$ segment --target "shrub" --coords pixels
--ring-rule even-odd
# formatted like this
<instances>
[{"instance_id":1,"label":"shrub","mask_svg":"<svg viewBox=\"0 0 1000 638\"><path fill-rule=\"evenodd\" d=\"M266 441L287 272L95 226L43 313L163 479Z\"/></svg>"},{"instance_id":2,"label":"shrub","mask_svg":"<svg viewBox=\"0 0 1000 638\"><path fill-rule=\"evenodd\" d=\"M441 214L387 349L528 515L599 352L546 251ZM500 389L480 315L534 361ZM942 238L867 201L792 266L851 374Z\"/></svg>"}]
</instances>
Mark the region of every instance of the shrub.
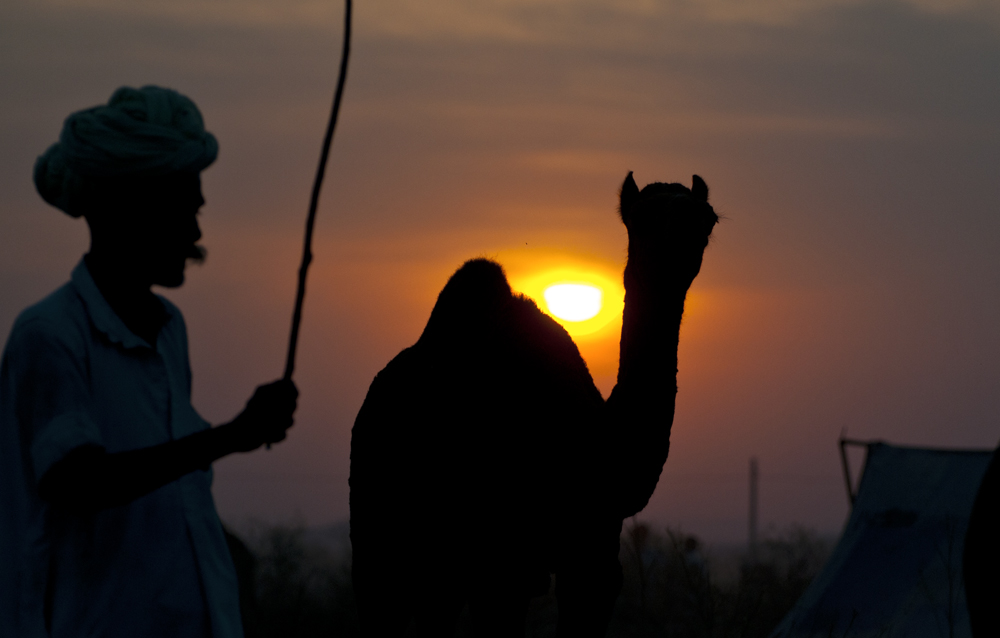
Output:
<instances>
[{"instance_id":1,"label":"shrub","mask_svg":"<svg viewBox=\"0 0 1000 638\"><path fill-rule=\"evenodd\" d=\"M608 637L731 638L765 638L794 604L822 566L832 545L804 528L794 527L782 534L762 541L752 556L746 552L718 553L707 551L696 537L668 529L659 532L642 523L631 523L623 532L620 558L625 578ZM358 626L351 583L349 545L338 551L310 536L302 526L258 526L248 534L247 545L231 533L228 539L240 579L242 608L246 638L358 636ZM554 592L532 600L526 625L526 637L554 637L557 615ZM469 635L463 615L456 636Z\"/></svg>"}]
</instances>

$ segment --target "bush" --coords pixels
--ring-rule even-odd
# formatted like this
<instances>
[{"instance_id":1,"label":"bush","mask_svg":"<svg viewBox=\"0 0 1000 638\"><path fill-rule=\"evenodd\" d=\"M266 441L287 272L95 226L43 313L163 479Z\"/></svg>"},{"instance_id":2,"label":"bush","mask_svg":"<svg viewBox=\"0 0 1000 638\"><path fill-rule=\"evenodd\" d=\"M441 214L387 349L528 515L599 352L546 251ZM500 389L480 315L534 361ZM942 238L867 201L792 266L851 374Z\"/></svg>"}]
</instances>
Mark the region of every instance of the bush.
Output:
<instances>
[{"instance_id":1,"label":"bush","mask_svg":"<svg viewBox=\"0 0 1000 638\"><path fill-rule=\"evenodd\" d=\"M792 606L818 572L829 553L832 545L806 529L794 528L777 537L762 540L754 556L739 552L728 555L708 553L696 537L667 529L660 532L643 523L628 524L622 538L621 559L625 579L608 637L731 638L765 638ZM358 626L350 575L350 555L343 526L326 534L341 534L341 544L325 542L322 535L308 533L302 526L259 526L248 534L249 544L232 535L228 537L239 576L246 638L358 636ZM531 602L525 636L542 638L555 635L557 612L553 591ZM464 616L459 623L458 636L468 635Z\"/></svg>"},{"instance_id":2,"label":"bush","mask_svg":"<svg viewBox=\"0 0 1000 638\"><path fill-rule=\"evenodd\" d=\"M237 569L241 590L240 595L245 638L305 638L359 635L350 576L350 563L347 557L337 555L318 543L308 542L306 531L302 526L259 526L248 535L249 546L230 533L230 546Z\"/></svg>"},{"instance_id":3,"label":"bush","mask_svg":"<svg viewBox=\"0 0 1000 638\"><path fill-rule=\"evenodd\" d=\"M832 547L814 533L796 527L779 537L763 540L753 556L746 553L713 558L696 537L669 530L659 534L643 524L637 523L627 528L623 536L621 560L626 580L608 636L669 636L673 638L765 638L790 609L818 572ZM728 566L736 577L723 578Z\"/></svg>"}]
</instances>

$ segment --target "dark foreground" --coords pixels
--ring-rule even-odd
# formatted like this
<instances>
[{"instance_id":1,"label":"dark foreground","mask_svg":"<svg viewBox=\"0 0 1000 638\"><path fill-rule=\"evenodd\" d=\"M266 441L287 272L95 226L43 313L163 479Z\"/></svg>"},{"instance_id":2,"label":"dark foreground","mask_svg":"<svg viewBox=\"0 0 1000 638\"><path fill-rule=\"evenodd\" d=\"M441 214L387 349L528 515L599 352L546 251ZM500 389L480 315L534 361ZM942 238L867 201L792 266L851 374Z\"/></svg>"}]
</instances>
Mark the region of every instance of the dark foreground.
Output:
<instances>
[{"instance_id":1,"label":"dark foreground","mask_svg":"<svg viewBox=\"0 0 1000 638\"><path fill-rule=\"evenodd\" d=\"M655 530L646 525L629 523L623 536L621 559L625 574L625 582L608 635L612 637L728 638L766 638L821 568L833 544L799 528L761 542L753 558L745 551L706 551L696 538L668 530ZM245 539L230 539L240 578L246 638L358 636L350 574L350 555L345 528L315 532L293 527L258 527L245 534ZM525 635L533 638L555 635L556 607L552 593L532 601ZM461 625L457 636L469 635Z\"/></svg>"}]
</instances>

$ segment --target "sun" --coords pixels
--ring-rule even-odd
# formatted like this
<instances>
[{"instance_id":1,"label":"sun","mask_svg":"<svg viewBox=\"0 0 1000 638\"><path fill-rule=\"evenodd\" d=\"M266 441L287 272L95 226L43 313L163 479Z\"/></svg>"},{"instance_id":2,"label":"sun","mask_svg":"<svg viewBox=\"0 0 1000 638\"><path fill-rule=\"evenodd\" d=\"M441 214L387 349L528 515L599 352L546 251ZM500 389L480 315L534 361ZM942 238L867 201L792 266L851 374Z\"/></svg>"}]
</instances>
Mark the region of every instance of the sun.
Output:
<instances>
[{"instance_id":1,"label":"sun","mask_svg":"<svg viewBox=\"0 0 1000 638\"><path fill-rule=\"evenodd\" d=\"M517 273L510 276L512 288L535 301L539 308L551 316L574 337L596 335L621 316L624 305L624 290L619 278L609 269L598 264L564 262L564 264L518 264Z\"/></svg>"},{"instance_id":2,"label":"sun","mask_svg":"<svg viewBox=\"0 0 1000 638\"><path fill-rule=\"evenodd\" d=\"M585 321L594 317L599 313L603 305L603 292L599 287L586 283L560 283L551 285L544 290L543 295L549 313L558 318L566 321L577 322Z\"/></svg>"}]
</instances>

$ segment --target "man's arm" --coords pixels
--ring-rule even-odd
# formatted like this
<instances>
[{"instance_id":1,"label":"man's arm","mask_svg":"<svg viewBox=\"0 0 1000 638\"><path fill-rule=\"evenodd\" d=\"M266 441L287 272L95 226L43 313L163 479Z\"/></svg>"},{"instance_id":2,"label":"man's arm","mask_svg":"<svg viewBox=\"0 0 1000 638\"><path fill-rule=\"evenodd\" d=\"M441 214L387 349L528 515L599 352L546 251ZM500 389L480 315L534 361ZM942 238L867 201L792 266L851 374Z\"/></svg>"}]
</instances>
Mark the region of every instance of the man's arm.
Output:
<instances>
[{"instance_id":1,"label":"man's arm","mask_svg":"<svg viewBox=\"0 0 1000 638\"><path fill-rule=\"evenodd\" d=\"M80 512L95 511L128 503L193 471L206 468L214 461L231 453L252 451L262 445L282 441L292 423L298 393L293 382L282 380L258 387L242 413L229 423L155 446L117 453L107 453L103 448L93 445L79 447L54 464L39 480L39 493L41 498L57 506Z\"/></svg>"}]
</instances>

